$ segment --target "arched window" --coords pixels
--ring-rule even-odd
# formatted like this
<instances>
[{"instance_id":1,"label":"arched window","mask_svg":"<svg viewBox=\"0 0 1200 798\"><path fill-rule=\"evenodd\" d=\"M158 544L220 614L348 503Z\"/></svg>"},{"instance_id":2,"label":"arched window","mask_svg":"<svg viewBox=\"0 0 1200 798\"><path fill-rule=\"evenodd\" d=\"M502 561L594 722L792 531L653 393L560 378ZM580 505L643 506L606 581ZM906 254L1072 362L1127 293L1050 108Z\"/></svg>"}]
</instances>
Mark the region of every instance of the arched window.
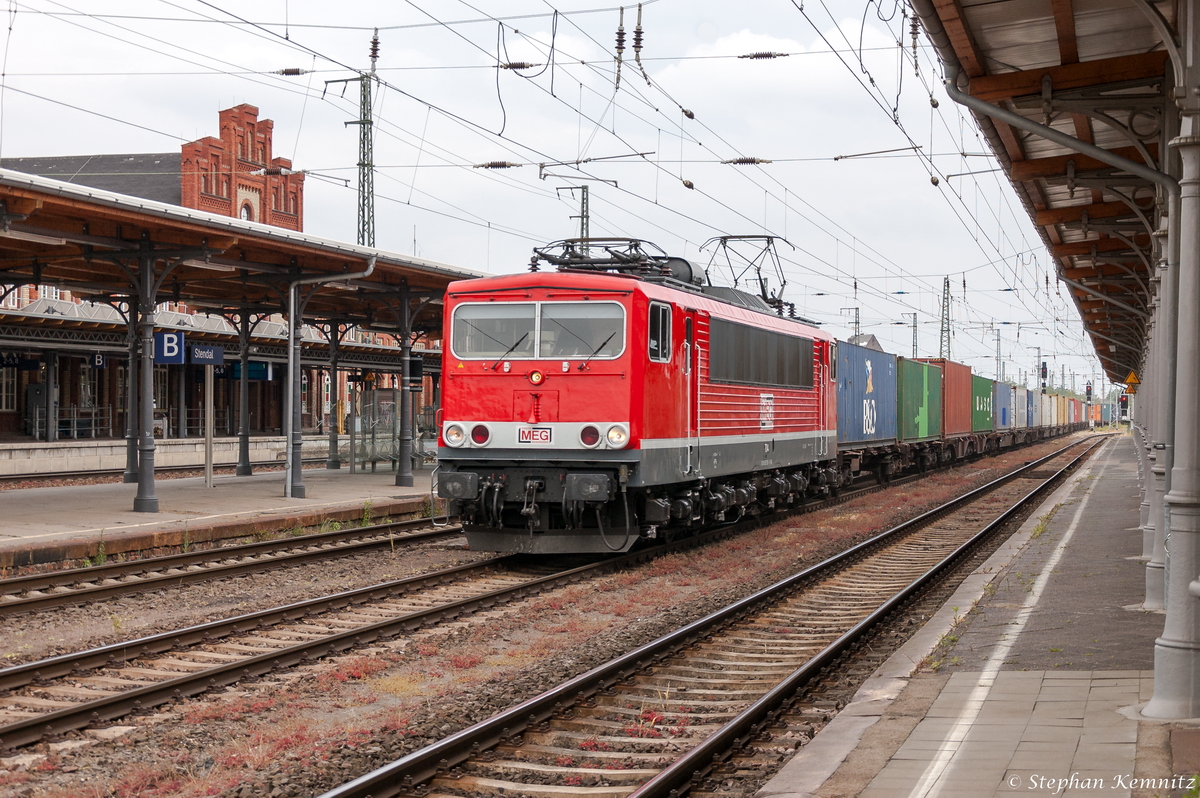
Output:
<instances>
[{"instance_id":1,"label":"arched window","mask_svg":"<svg viewBox=\"0 0 1200 798\"><path fill-rule=\"evenodd\" d=\"M242 220L249 221L253 221L253 210L249 203L244 203L241 207L239 215Z\"/></svg>"}]
</instances>

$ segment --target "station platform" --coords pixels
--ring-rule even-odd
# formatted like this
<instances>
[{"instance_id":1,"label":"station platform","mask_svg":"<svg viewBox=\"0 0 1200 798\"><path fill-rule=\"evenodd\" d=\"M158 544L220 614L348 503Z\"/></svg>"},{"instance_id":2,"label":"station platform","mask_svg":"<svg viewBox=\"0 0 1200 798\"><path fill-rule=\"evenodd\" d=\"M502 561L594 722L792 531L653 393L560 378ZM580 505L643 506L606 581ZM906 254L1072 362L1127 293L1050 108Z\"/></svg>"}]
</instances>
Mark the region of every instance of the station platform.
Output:
<instances>
[{"instance_id":1,"label":"station platform","mask_svg":"<svg viewBox=\"0 0 1200 798\"><path fill-rule=\"evenodd\" d=\"M376 520L386 517L404 517L428 513L431 470L415 470L412 487L395 486L396 473L380 462L376 472L318 467L303 469L306 498L285 498L285 471L265 471L248 476L215 476L213 488L207 488L203 476L155 480L155 494L159 501L159 513L133 512L137 484L105 484L28 488L0 492L0 576L13 576L28 566L137 552L144 556L162 550L301 527L318 527L324 523L358 521L367 515Z\"/></svg>"},{"instance_id":2,"label":"station platform","mask_svg":"<svg viewBox=\"0 0 1200 798\"><path fill-rule=\"evenodd\" d=\"M1141 718L1140 709L1152 695L1154 640L1163 630L1164 614L1142 610L1146 572L1142 560L1136 456L1130 436L1114 437L1047 500L1010 540L966 580L943 608L862 686L852 701L759 792L760 798L842 797L883 798L961 798L1018 794L1036 796L1183 796L1200 770L1200 720L1167 722Z\"/></svg>"}]
</instances>

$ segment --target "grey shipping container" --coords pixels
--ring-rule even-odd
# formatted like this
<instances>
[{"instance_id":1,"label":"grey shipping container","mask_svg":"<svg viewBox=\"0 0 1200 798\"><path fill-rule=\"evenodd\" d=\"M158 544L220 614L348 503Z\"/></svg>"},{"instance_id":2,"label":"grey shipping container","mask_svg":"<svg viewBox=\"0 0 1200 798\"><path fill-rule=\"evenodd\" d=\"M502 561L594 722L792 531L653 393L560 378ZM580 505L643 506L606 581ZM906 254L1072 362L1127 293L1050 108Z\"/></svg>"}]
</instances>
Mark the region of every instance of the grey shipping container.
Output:
<instances>
[{"instance_id":1,"label":"grey shipping container","mask_svg":"<svg viewBox=\"0 0 1200 798\"><path fill-rule=\"evenodd\" d=\"M1012 388L1013 394L1012 408L1013 426L1016 428L1025 428L1029 426L1029 413L1028 390L1022 386Z\"/></svg>"},{"instance_id":2,"label":"grey shipping container","mask_svg":"<svg viewBox=\"0 0 1200 798\"><path fill-rule=\"evenodd\" d=\"M891 354L840 341L837 345L837 384L838 442L842 448L895 443L897 439L897 357Z\"/></svg>"}]
</instances>

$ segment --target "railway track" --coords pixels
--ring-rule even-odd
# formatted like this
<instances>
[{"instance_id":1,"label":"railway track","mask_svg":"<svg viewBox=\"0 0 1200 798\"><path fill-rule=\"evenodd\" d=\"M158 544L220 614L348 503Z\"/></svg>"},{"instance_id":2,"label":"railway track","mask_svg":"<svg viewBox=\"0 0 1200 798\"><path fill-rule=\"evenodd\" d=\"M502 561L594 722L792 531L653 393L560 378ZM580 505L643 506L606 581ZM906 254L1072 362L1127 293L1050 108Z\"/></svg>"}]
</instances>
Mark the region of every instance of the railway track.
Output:
<instances>
[{"instance_id":1,"label":"railway track","mask_svg":"<svg viewBox=\"0 0 1200 798\"><path fill-rule=\"evenodd\" d=\"M533 557L509 555L80 652L0 669L0 751L21 747L183 698L443 623L581 580L629 567L667 553L712 542L739 531L734 525L684 540L559 571Z\"/></svg>"},{"instance_id":2,"label":"railway track","mask_svg":"<svg viewBox=\"0 0 1200 798\"><path fill-rule=\"evenodd\" d=\"M753 794L760 782L840 707L820 695L843 676L830 672L833 665L876 631L881 621L956 567L1097 446L1076 455L1068 453L1077 443L902 525L487 720L326 793L322 798L381 798L408 795L448 798L455 796L521 795L531 798L583 795L606 798Z\"/></svg>"},{"instance_id":3,"label":"railway track","mask_svg":"<svg viewBox=\"0 0 1200 798\"><path fill-rule=\"evenodd\" d=\"M173 587L196 582L261 572L269 569L301 565L324 559L383 548L452 539L459 535L459 526L429 529L430 519L415 519L335 531L321 532L285 539L257 542L184 553L49 572L0 580L0 617L109 598L114 596Z\"/></svg>"},{"instance_id":4,"label":"railway track","mask_svg":"<svg viewBox=\"0 0 1200 798\"><path fill-rule=\"evenodd\" d=\"M0 669L0 749L15 748L92 725L104 724L121 716L325 656L338 653L495 606L578 580L629 566L683 548L705 544L738 532L757 518L687 539L553 574L515 556L504 557L81 652ZM269 566L244 551L233 567L257 571ZM804 509L840 502L878 488L866 488ZM413 540L417 534L372 540L371 545L389 545L392 540ZM303 555L329 556L331 549L318 546ZM345 550L334 541L325 541L338 553ZM166 581L181 578L182 570L180 575L167 573Z\"/></svg>"},{"instance_id":5,"label":"railway track","mask_svg":"<svg viewBox=\"0 0 1200 798\"><path fill-rule=\"evenodd\" d=\"M431 523L427 518L311 534L288 539L252 543L178 554L55 571L0 580L0 617L38 611L125 595L304 564L323 559L393 546L398 543L410 544L452 539L460 534L459 526L418 531ZM811 501L796 511L812 512L880 490L919 479L922 474L895 478L888 485L866 484L842 492L839 496Z\"/></svg>"},{"instance_id":6,"label":"railway track","mask_svg":"<svg viewBox=\"0 0 1200 798\"><path fill-rule=\"evenodd\" d=\"M460 533L458 527L417 532L411 531L430 522L418 519L343 530L309 534L293 539L260 542L130 561L117 561L73 569L67 569L0 580L0 617L48 609L198 582L260 572L273 568L304 564L326 558L393 545L402 541L407 544L449 539ZM921 480L927 474L909 474L878 485L871 477L863 477L857 486L841 491L839 495L810 501L785 513L816 511L881 490Z\"/></svg>"}]
</instances>

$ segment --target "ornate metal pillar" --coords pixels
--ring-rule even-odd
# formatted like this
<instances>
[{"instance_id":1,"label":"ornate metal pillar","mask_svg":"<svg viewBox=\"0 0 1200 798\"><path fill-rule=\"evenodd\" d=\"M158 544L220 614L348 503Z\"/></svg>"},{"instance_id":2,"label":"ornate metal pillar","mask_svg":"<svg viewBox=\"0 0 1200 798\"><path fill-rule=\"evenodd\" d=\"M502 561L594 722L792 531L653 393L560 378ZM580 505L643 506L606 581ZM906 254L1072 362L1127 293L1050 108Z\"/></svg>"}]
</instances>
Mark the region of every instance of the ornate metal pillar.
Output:
<instances>
[{"instance_id":1,"label":"ornate metal pillar","mask_svg":"<svg viewBox=\"0 0 1200 798\"><path fill-rule=\"evenodd\" d=\"M342 332L341 325L332 319L329 323L330 375L330 416L328 433L329 444L326 468L330 470L339 470L343 464L339 455L338 414L338 399L340 394L338 376L339 345Z\"/></svg>"},{"instance_id":2,"label":"ornate metal pillar","mask_svg":"<svg viewBox=\"0 0 1200 798\"><path fill-rule=\"evenodd\" d=\"M144 240L139 259L139 275L138 279L141 341L141 364L140 368L141 392L139 403L139 446L138 489L133 508L138 512L159 512L159 503L155 493L154 474L155 452L156 448L153 433L154 387L154 344L155 308L158 282L155 272L155 257L148 242Z\"/></svg>"},{"instance_id":3,"label":"ornate metal pillar","mask_svg":"<svg viewBox=\"0 0 1200 798\"><path fill-rule=\"evenodd\" d=\"M401 304L405 311L405 319L403 325L404 334L401 345L402 358L401 381L401 427L399 460L395 486L410 487L414 485L412 462L413 431L412 426L412 393L409 389L409 379L412 348L411 331L412 317L406 291Z\"/></svg>"},{"instance_id":4,"label":"ornate metal pillar","mask_svg":"<svg viewBox=\"0 0 1200 798\"><path fill-rule=\"evenodd\" d=\"M131 293L128 302L128 309L126 313L128 341L128 358L126 380L126 413L125 417L126 465L123 477L123 483L133 483L138 481L138 378L138 358L139 354L138 323L138 297Z\"/></svg>"},{"instance_id":5,"label":"ornate metal pillar","mask_svg":"<svg viewBox=\"0 0 1200 798\"><path fill-rule=\"evenodd\" d=\"M239 452L235 475L246 476L254 474L250 458L249 429L249 372L250 311L244 308L239 315L240 374L239 385L238 426Z\"/></svg>"},{"instance_id":6,"label":"ornate metal pillar","mask_svg":"<svg viewBox=\"0 0 1200 798\"><path fill-rule=\"evenodd\" d=\"M1171 142L1181 157L1180 238L1174 459L1170 475L1171 485L1164 498L1171 533L1167 544L1167 613L1162 636L1155 641L1154 695L1142 714L1158 718L1188 718L1200 716L1200 588L1200 582L1194 581L1200 568L1200 430L1195 415L1195 397L1200 394L1200 62L1200 34L1196 0L1185 0L1179 7L1183 71L1177 75L1175 97L1181 109L1180 135Z\"/></svg>"},{"instance_id":7,"label":"ornate metal pillar","mask_svg":"<svg viewBox=\"0 0 1200 798\"><path fill-rule=\"evenodd\" d=\"M58 376L58 353L54 350L48 350L45 357L46 379L46 442L53 442L58 440L58 403L57 398L59 381Z\"/></svg>"}]
</instances>

